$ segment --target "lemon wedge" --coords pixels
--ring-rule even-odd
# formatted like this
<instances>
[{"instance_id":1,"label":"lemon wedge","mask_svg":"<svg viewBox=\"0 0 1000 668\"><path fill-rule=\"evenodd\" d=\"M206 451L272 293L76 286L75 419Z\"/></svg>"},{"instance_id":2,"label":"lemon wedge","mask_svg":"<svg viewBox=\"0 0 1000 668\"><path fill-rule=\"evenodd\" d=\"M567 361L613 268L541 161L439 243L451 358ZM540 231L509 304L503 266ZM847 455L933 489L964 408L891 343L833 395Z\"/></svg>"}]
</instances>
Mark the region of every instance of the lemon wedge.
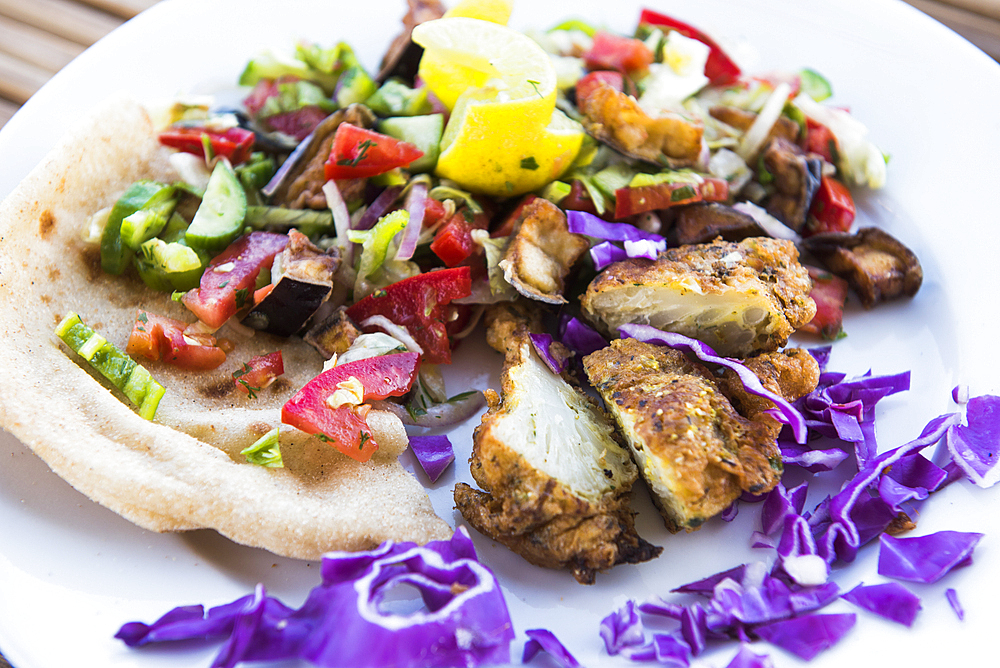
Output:
<instances>
[{"instance_id":1,"label":"lemon wedge","mask_svg":"<svg viewBox=\"0 0 1000 668\"><path fill-rule=\"evenodd\" d=\"M584 134L583 127L555 109L556 75L551 59L536 43L525 35L495 23L467 17L451 17L426 22L413 29L413 40L425 48L418 72L426 85L452 112L443 136L436 174L453 180L472 191L499 196L512 196L540 188L560 175L572 162L580 148Z\"/></svg>"},{"instance_id":2,"label":"lemon wedge","mask_svg":"<svg viewBox=\"0 0 1000 668\"><path fill-rule=\"evenodd\" d=\"M444 17L466 17L484 20L506 26L510 18L513 7L513 0L463 0L444 13Z\"/></svg>"}]
</instances>

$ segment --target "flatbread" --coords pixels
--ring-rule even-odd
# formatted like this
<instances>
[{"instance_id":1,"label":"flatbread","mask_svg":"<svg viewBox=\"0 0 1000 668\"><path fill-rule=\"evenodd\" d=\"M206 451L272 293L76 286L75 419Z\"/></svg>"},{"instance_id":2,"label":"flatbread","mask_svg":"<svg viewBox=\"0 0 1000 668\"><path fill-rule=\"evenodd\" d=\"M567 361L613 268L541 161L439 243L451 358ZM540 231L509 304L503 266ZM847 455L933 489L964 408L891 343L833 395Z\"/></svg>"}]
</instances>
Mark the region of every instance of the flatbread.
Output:
<instances>
[{"instance_id":1,"label":"flatbread","mask_svg":"<svg viewBox=\"0 0 1000 668\"><path fill-rule=\"evenodd\" d=\"M193 316L166 294L150 291L131 271L124 277L107 276L100 270L99 249L82 241L82 232L91 214L110 205L137 179L177 180L146 110L135 100L118 98L108 102L58 146L0 206L0 424L36 452L57 473L82 493L144 528L159 532L212 528L235 541L293 558L316 559L326 550L367 550L388 539L424 542L452 535L447 523L435 515L425 489L396 460L408 443L403 426L394 415L373 411L369 420L381 448L369 463L361 464L291 427L282 427L283 470L247 464L239 452L279 423L281 405L322 368L322 357L305 342L225 327L217 333L237 344L224 365L210 372L190 372L159 363L143 363L167 390L154 422L141 419L119 394L52 333L66 312L75 311L100 334L124 350L138 307L191 323ZM237 390L230 374L252 357L281 349L287 373L252 400Z\"/></svg>"}]
</instances>

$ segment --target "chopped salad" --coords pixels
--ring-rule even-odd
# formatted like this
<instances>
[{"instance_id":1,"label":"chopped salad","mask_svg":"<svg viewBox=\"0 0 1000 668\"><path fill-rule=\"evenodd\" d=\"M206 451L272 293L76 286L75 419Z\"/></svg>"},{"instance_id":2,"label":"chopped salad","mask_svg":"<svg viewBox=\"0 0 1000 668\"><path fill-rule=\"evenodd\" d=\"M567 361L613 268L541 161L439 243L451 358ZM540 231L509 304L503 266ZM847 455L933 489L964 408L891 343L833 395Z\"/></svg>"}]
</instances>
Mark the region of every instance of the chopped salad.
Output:
<instances>
[{"instance_id":1,"label":"chopped salad","mask_svg":"<svg viewBox=\"0 0 1000 668\"><path fill-rule=\"evenodd\" d=\"M326 47L302 43L290 54L265 53L248 63L238 82L248 91L239 109L177 102L160 137L183 181L134 183L111 209L95 214L87 230L109 274L133 271L152 289L172 293L194 316L188 323L139 310L126 354L199 372L216 368L234 351L218 330L235 325L307 340L328 360L324 370L283 406L281 423L305 431L363 463L378 447L364 419L371 406L390 407L411 427L459 423L482 409L478 393L448 394L439 369L493 304L528 301L554 325L531 336L536 351L554 375L578 373L578 356L608 345L605 334L580 311L578 299L590 281L616 262L657 262L666 249L765 236L796 243L807 261L816 312L797 331L831 342L843 335L841 315L850 290L868 307L918 291L920 263L903 244L881 231L857 230L851 188L885 186L887 158L850 113L826 104L832 85L814 70L757 77L746 74L710 35L673 17L645 9L633 34L624 36L573 19L542 33L509 30L503 2L463 2L442 18L416 20L437 3L415 3L379 72L368 72L345 42ZM784 465L824 474L853 455L859 472L816 508L805 507L807 483L740 498L763 506L756 544L775 550L773 565L747 564L673 590L702 597L693 604L655 597L613 610L599 628L608 654L685 666L719 639L761 639L808 660L847 634L858 616L816 612L838 598L909 626L921 605L903 584L874 585L843 592L829 578L831 565L852 561L865 543L880 541L879 574L905 581L932 582L969 561L981 534L942 533L918 538L896 537L912 527L911 505L964 476L983 488L996 483L994 397L955 397L963 411L933 419L915 441L882 453L874 438L874 404L908 387L908 374L851 378L825 370L829 347L810 350L822 373L814 390L792 402L766 390L746 367L693 338L632 322L614 334L682 351L703 363L731 369L749 393L773 401L770 414L785 427L777 441ZM513 628L494 577L479 562L463 528L450 543L384 546L372 552L324 558L322 583L296 611L263 592L211 610L179 608L153 624L127 623L117 635L131 646L183 638L228 637L216 665L300 656L320 665L470 665L508 661ZM126 373L104 373L151 420L163 388L134 360ZM130 359L91 332L75 314L58 329L69 345L95 365ZM232 380L250 401L283 373L280 351L248 361ZM400 615L381 612L379 592L397 581L417 584L428 612ZM454 458L446 437L412 436L415 453L433 481ZM524 661L543 650L562 666L579 665L550 631L529 630ZM244 453L252 465L281 466L279 424ZM368 638L386 637L381 651L362 655L328 621L339 613ZM770 665L743 643L729 667ZM944 441L953 461L940 468L919 452ZM676 631L647 633L643 617L675 620ZM840 442L826 451L808 446L808 433Z\"/></svg>"}]
</instances>

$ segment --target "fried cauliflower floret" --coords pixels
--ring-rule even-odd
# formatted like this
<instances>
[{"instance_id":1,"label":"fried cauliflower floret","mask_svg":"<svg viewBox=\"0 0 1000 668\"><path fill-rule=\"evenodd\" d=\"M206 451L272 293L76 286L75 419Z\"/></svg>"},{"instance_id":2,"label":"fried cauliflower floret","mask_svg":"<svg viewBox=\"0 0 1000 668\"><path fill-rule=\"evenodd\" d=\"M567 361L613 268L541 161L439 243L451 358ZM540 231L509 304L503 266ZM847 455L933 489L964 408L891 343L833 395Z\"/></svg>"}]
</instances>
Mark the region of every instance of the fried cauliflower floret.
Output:
<instances>
[{"instance_id":1,"label":"fried cauliflower floret","mask_svg":"<svg viewBox=\"0 0 1000 668\"><path fill-rule=\"evenodd\" d=\"M811 283L807 270L798 262L798 253L792 242L755 236L737 243L718 240L708 244L682 246L662 252L656 260L632 259L612 264L591 283L581 301L584 311L591 320L607 333L615 335L620 326L627 323L648 324L662 330L679 333L705 342L722 355L744 357L758 352L779 350L794 331L812 319L816 306L810 297Z\"/></svg>"},{"instance_id":2,"label":"fried cauliflower floret","mask_svg":"<svg viewBox=\"0 0 1000 668\"><path fill-rule=\"evenodd\" d=\"M531 299L554 304L567 303L562 294L565 279L577 259L590 248L587 237L569 232L566 216L557 206L542 198L536 198L526 206L520 219L516 224L499 266L504 272L504 278L522 295Z\"/></svg>"},{"instance_id":3,"label":"fried cauliflower floret","mask_svg":"<svg viewBox=\"0 0 1000 668\"><path fill-rule=\"evenodd\" d=\"M520 327L512 336L514 343L508 345L500 395L487 390L489 408L475 432L471 466L472 475L484 492L460 483L455 488L455 503L465 519L478 531L497 540L532 563L546 568L569 568L580 583L593 584L596 573L621 563L638 563L656 557L661 550L637 536L629 503L630 490L639 473L626 450L617 441L612 423L593 401L548 369L533 350L526 328Z\"/></svg>"},{"instance_id":4,"label":"fried cauliflower floret","mask_svg":"<svg viewBox=\"0 0 1000 668\"><path fill-rule=\"evenodd\" d=\"M779 481L782 468L780 451L765 425L745 418L738 414L706 369L688 360L681 352L631 339L618 339L607 348L584 357L584 366L589 379L600 394L626 440L668 529L672 531L693 530L726 508L745 491L759 495L772 489Z\"/></svg>"},{"instance_id":5,"label":"fried cauliflower floret","mask_svg":"<svg viewBox=\"0 0 1000 668\"><path fill-rule=\"evenodd\" d=\"M674 168L692 166L696 164L702 151L703 126L701 122L689 120L675 113L668 113L653 119L640 107L635 99L606 84L601 84L579 103L583 116L582 123L589 134L630 157L661 165L665 164Z\"/></svg>"}]
</instances>

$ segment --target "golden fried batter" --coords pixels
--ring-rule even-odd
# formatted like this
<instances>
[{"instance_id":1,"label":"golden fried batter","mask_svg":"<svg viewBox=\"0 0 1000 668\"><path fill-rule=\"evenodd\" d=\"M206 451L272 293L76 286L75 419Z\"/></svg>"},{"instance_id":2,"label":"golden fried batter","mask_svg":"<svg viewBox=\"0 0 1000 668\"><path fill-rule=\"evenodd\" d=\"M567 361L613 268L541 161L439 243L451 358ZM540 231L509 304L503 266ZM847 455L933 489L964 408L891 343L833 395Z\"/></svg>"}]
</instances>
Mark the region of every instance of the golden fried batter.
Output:
<instances>
[{"instance_id":1,"label":"golden fried batter","mask_svg":"<svg viewBox=\"0 0 1000 668\"><path fill-rule=\"evenodd\" d=\"M538 566L570 569L580 583L593 584L596 573L621 563L638 563L655 557L662 551L637 535L629 502L630 489L639 474L627 451L617 442L610 419L591 400L548 369L533 350L526 327L521 326L510 335L502 381L502 397L492 390L485 393L490 407L475 432L470 471L483 492L461 483L455 489L455 503L465 519L477 530L495 539Z\"/></svg>"},{"instance_id":2,"label":"golden fried batter","mask_svg":"<svg viewBox=\"0 0 1000 668\"><path fill-rule=\"evenodd\" d=\"M670 531L693 530L730 505L744 491L761 494L773 488L779 481L782 469L780 452L767 428L738 414L705 368L688 360L681 352L631 339L618 339L606 348L583 358L588 378L601 395L629 445L654 500Z\"/></svg>"},{"instance_id":3,"label":"golden fried batter","mask_svg":"<svg viewBox=\"0 0 1000 668\"><path fill-rule=\"evenodd\" d=\"M798 253L792 242L755 236L737 243L718 240L708 244L682 246L662 252L657 260L631 259L612 264L591 283L581 301L584 313L607 333L614 334L623 323L642 323L702 340L722 355L744 357L760 351L773 351L784 345L794 330L810 321L815 313L815 304L810 297L811 283L807 270L798 262Z\"/></svg>"}]
</instances>

